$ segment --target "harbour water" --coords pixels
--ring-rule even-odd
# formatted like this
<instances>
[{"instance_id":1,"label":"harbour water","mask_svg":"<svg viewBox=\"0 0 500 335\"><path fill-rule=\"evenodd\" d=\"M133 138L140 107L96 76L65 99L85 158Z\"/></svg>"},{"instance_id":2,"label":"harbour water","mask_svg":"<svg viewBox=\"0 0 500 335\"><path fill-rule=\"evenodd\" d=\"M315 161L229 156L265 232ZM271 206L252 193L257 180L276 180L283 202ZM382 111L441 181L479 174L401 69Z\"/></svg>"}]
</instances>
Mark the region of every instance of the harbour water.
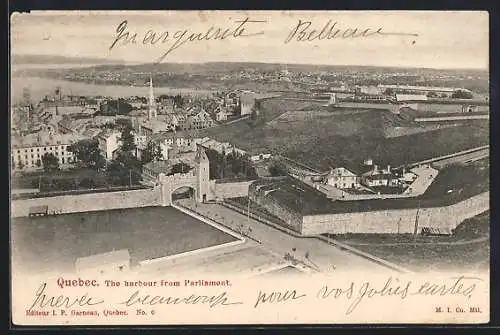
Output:
<instances>
[{"instance_id":1,"label":"harbour water","mask_svg":"<svg viewBox=\"0 0 500 335\"><path fill-rule=\"evenodd\" d=\"M63 94L71 95L108 96L114 98L132 96L147 96L149 88L145 86L100 85L87 83L45 78L29 77L11 77L11 95L12 103L16 103L22 99L23 91L24 87L29 89L32 101L38 101L46 95L53 94L56 88L60 87ZM155 95L165 94L172 95L178 95L207 96L212 94L213 92L209 90L201 90L188 88L155 87Z\"/></svg>"}]
</instances>

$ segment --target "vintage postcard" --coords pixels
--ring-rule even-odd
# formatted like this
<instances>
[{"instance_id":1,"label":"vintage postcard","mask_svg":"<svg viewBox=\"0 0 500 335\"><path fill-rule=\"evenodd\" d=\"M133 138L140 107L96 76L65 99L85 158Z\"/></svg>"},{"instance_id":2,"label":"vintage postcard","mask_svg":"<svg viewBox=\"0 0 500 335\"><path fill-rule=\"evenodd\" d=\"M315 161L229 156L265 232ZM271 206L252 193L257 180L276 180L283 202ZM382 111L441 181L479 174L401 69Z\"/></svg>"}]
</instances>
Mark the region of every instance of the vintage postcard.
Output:
<instances>
[{"instance_id":1,"label":"vintage postcard","mask_svg":"<svg viewBox=\"0 0 500 335\"><path fill-rule=\"evenodd\" d=\"M103 11L43 11L11 15L11 96L10 117L12 321L14 325L128 325L313 324L488 323L490 318L489 99L489 13L476 11Z\"/></svg>"}]
</instances>

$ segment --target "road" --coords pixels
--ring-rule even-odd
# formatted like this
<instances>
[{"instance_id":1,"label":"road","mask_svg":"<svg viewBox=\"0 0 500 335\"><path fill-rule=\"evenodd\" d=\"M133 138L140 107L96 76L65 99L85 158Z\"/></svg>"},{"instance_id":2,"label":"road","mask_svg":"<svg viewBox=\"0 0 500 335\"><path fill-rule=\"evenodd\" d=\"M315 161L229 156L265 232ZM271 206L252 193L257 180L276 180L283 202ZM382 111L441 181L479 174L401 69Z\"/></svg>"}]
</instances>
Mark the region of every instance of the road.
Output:
<instances>
[{"instance_id":1,"label":"road","mask_svg":"<svg viewBox=\"0 0 500 335\"><path fill-rule=\"evenodd\" d=\"M434 165L439 168L441 168L447 165L459 163L466 163L476 161L485 158L489 156L489 148L470 153L450 158L435 162Z\"/></svg>"},{"instance_id":2,"label":"road","mask_svg":"<svg viewBox=\"0 0 500 335\"><path fill-rule=\"evenodd\" d=\"M341 271L343 272L360 270L372 272L393 273L392 270L361 257L340 249L327 243L315 238L302 238L293 236L271 227L218 204L206 204L198 203L195 208L193 201L182 201L182 206L189 208L224 225L229 228L239 232L241 225L246 232L250 227L251 231L248 235L252 238L260 242L262 247L273 254L284 256L288 252L298 260L309 264L323 272L328 273ZM310 262L306 258L306 253L308 253Z\"/></svg>"},{"instance_id":3,"label":"road","mask_svg":"<svg viewBox=\"0 0 500 335\"><path fill-rule=\"evenodd\" d=\"M471 155L474 157L477 155L487 157L489 154L489 145L484 146L478 147L462 151L447 155L416 162L410 164L406 164L406 167L410 167L427 164L440 162L447 161L456 160L456 162L464 161L464 162L468 160L461 158ZM404 165L401 165L400 168L404 167Z\"/></svg>"}]
</instances>

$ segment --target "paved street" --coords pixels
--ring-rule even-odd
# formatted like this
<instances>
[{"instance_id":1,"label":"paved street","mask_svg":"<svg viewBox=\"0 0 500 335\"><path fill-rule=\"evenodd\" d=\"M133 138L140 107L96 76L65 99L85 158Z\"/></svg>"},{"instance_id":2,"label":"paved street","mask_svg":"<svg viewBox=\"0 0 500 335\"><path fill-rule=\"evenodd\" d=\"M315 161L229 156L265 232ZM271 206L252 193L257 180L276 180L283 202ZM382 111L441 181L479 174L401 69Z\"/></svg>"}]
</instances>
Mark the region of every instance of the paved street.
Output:
<instances>
[{"instance_id":1,"label":"paved street","mask_svg":"<svg viewBox=\"0 0 500 335\"><path fill-rule=\"evenodd\" d=\"M242 224L245 231L251 230L249 236L261 242L262 247L272 253L278 255L283 256L287 253L294 255L297 259L316 266L323 272L349 271L360 270L374 272L388 272L393 271L388 269L349 252L343 251L316 238L298 238L266 225L218 204L201 204L199 203L195 206L192 200L183 200L182 205L186 207L191 208L197 212L218 222L236 231L240 230ZM306 260L305 254L308 253L310 262Z\"/></svg>"}]
</instances>

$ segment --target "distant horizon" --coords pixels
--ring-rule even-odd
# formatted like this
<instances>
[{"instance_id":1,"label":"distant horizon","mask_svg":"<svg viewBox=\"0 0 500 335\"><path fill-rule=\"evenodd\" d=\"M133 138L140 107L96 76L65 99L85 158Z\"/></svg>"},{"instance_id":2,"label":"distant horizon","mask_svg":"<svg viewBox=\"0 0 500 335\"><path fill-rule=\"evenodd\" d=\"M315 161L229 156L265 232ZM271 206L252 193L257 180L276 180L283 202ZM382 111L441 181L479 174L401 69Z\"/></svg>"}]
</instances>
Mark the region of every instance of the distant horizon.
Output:
<instances>
[{"instance_id":1,"label":"distant horizon","mask_svg":"<svg viewBox=\"0 0 500 335\"><path fill-rule=\"evenodd\" d=\"M17 57L22 57L65 58L69 60L93 60L101 62L103 64L96 64L89 62L88 66L123 65L154 65L183 64L190 65L188 64L198 65L216 63L247 64L256 64L279 65L283 66L294 65L325 67L360 67L383 68L400 69L423 70L461 71L472 71L489 72L489 68L459 68L426 67L412 66L398 66L363 64L328 64L312 63L290 62L286 63L259 61L235 61L229 60L225 61L211 60L198 62L194 61L185 62L179 61L172 61L157 63L153 61L148 62L134 61L128 61L124 59L117 59L93 57L80 57L55 55L33 54L12 54L10 58ZM41 65L58 64L60 63L34 63L34 65ZM23 65L30 64L32 63L11 63L14 65ZM67 65L72 65L72 63L68 63Z\"/></svg>"}]
</instances>

